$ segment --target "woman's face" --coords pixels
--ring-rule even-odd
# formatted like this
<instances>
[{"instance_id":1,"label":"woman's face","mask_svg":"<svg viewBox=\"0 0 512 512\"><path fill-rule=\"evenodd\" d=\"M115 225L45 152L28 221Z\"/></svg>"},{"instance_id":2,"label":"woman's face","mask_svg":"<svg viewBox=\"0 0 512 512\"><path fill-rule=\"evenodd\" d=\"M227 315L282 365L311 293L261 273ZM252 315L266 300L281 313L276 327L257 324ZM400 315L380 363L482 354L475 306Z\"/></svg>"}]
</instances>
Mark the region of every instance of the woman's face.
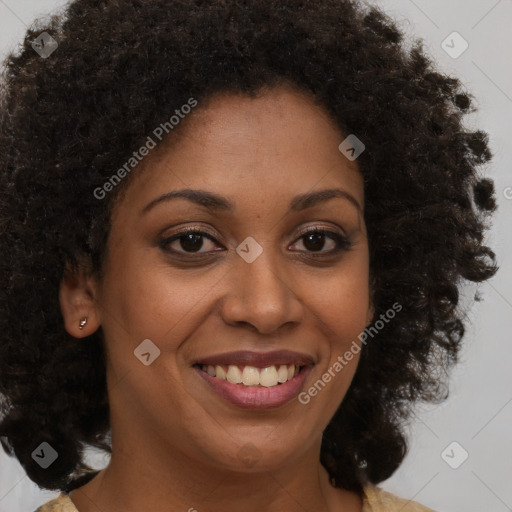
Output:
<instances>
[{"instance_id":1,"label":"woman's face","mask_svg":"<svg viewBox=\"0 0 512 512\"><path fill-rule=\"evenodd\" d=\"M322 432L342 401L356 369L358 356L353 343L371 319L368 246L363 215L364 199L363 181L355 162L349 162L337 147L345 137L309 97L286 88L276 88L256 99L230 94L217 95L203 110L200 104L180 125L179 136L171 146L157 148L138 171L113 213L103 280L95 287L96 315L104 333L108 360L108 384L114 445L127 447L134 443L146 453L179 454L200 464L245 471L269 470L295 461L320 443ZM237 366L245 379L258 378L268 384L248 387L208 375L195 364L214 361L237 379ZM211 201L202 205L183 197L154 201L183 188L217 196L230 207L220 206ZM274 370L258 371L275 363L281 381L289 376L279 365L295 363L310 366L287 384L275 384ZM340 189L339 195L304 200L303 196L329 189ZM347 238L350 248L329 235L300 233L313 228ZM206 234L186 237L168 240L188 227ZM353 358L340 369L335 364L352 347ZM269 359L251 358L251 354L228 354L241 351L263 354ZM307 392L325 374L329 374L315 392ZM286 349L294 354L272 354Z\"/></svg>"}]
</instances>

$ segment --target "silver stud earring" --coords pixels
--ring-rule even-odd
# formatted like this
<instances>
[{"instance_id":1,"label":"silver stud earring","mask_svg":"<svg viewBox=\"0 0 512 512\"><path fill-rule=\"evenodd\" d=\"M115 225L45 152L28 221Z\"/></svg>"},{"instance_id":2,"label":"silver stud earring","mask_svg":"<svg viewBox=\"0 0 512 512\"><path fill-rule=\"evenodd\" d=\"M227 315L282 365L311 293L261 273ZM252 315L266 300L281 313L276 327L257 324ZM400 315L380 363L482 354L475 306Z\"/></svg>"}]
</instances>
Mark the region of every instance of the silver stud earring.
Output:
<instances>
[{"instance_id":1,"label":"silver stud earring","mask_svg":"<svg viewBox=\"0 0 512 512\"><path fill-rule=\"evenodd\" d=\"M79 329L83 329L83 328L87 322L87 318L86 316L84 317L80 320Z\"/></svg>"}]
</instances>

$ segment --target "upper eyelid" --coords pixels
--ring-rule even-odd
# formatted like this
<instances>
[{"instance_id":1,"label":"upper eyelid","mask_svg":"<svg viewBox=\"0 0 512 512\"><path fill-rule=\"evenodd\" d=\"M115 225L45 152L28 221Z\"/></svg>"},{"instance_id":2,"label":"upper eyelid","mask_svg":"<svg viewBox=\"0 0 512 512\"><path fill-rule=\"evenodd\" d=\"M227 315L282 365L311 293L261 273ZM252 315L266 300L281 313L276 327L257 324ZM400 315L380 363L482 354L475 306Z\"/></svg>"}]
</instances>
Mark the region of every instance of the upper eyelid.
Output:
<instances>
[{"instance_id":1,"label":"upper eyelid","mask_svg":"<svg viewBox=\"0 0 512 512\"><path fill-rule=\"evenodd\" d=\"M183 235L188 233L192 233L204 235L207 238L218 242L217 235L212 234L208 230L201 226L192 226L190 227L186 227L179 230L168 236L165 236L163 240L168 240L175 237L178 238ZM341 227L337 226L337 228L316 224L318 225L311 225L300 229L294 241L303 236L309 232L322 231L335 233L348 238L348 236L345 231Z\"/></svg>"}]
</instances>

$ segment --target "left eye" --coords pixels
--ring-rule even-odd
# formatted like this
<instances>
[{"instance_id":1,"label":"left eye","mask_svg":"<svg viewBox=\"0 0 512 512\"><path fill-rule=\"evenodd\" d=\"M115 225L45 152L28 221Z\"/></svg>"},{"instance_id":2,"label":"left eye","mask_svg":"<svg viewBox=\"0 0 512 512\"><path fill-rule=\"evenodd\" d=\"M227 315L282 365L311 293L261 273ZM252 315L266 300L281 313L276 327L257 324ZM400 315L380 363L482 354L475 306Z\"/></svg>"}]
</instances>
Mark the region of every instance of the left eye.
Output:
<instances>
[{"instance_id":1,"label":"left eye","mask_svg":"<svg viewBox=\"0 0 512 512\"><path fill-rule=\"evenodd\" d=\"M303 240L303 244L307 252L312 252L333 253L342 250L348 250L351 244L348 238L334 231L319 229L313 229L303 233L297 240ZM213 236L206 232L192 229L182 231L163 240L160 243L161 248L167 251L182 254L191 254L198 253L203 247L203 241L205 238L212 242L216 242ZM333 247L327 250L323 250L327 239L330 240ZM177 241L182 251L172 248L171 245ZM202 253L214 252L216 251L202 251ZM291 247L297 244L293 243Z\"/></svg>"},{"instance_id":2,"label":"left eye","mask_svg":"<svg viewBox=\"0 0 512 512\"><path fill-rule=\"evenodd\" d=\"M323 252L332 252L347 246L348 240L343 236L336 232L327 230L314 229L306 232L301 235L297 240L303 240L303 244L308 252L320 252L324 248L327 238L331 243L331 249Z\"/></svg>"}]
</instances>

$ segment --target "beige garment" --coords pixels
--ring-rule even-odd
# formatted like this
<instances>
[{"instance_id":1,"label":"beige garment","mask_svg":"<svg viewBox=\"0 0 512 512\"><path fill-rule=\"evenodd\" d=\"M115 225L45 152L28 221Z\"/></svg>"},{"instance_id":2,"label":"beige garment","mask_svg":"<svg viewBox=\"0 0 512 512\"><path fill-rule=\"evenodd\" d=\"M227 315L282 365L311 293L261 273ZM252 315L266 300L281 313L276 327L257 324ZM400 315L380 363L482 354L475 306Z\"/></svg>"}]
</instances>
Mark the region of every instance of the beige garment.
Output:
<instances>
[{"instance_id":1,"label":"beige garment","mask_svg":"<svg viewBox=\"0 0 512 512\"><path fill-rule=\"evenodd\" d=\"M364 494L363 507L362 512L436 512L431 509L420 504L414 501L410 501L396 496L379 488L380 487L370 485L363 488ZM39 507L35 512L79 512L67 494L62 493L59 497Z\"/></svg>"}]
</instances>

